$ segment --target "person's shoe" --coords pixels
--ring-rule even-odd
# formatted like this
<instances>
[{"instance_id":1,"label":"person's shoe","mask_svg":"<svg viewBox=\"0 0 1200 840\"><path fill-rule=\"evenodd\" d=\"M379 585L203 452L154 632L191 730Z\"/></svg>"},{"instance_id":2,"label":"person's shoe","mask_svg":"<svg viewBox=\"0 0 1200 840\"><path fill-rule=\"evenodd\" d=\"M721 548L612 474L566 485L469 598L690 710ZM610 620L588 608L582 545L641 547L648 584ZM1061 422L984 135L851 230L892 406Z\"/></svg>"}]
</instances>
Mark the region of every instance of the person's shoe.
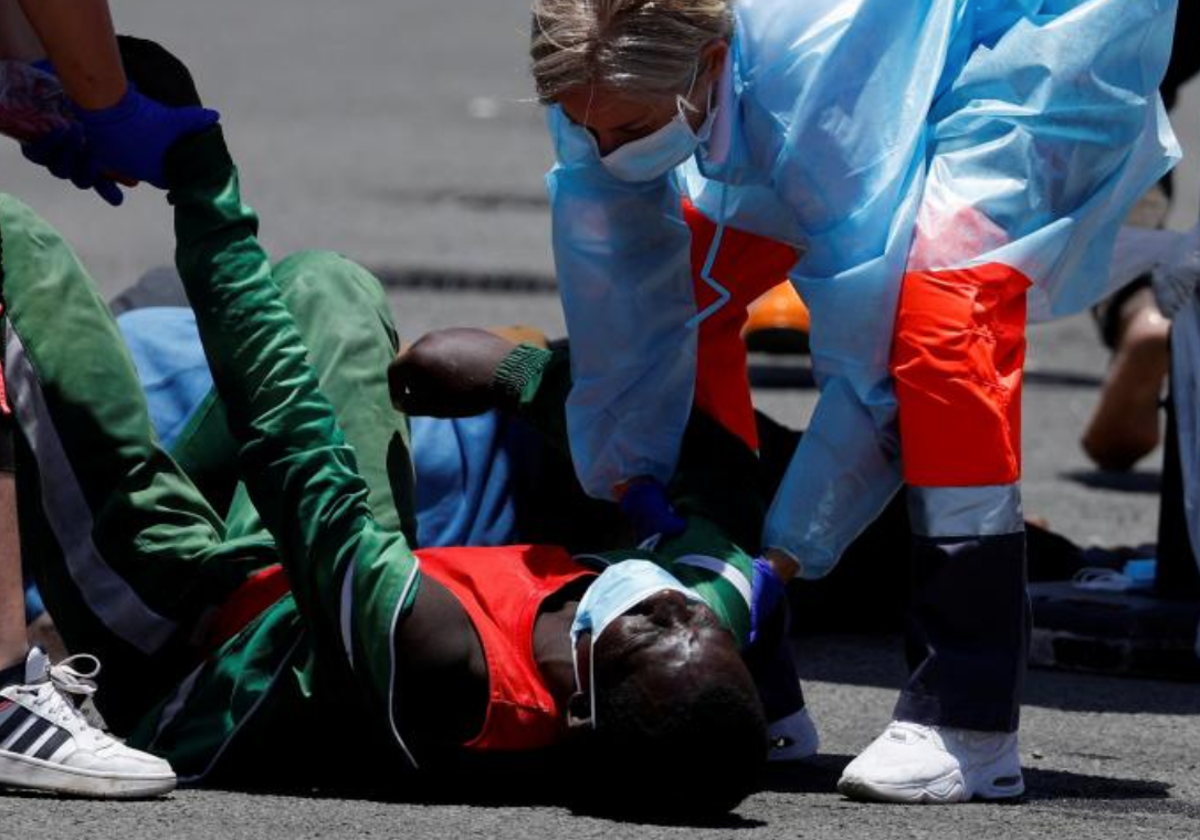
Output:
<instances>
[{"instance_id":1,"label":"person's shoe","mask_svg":"<svg viewBox=\"0 0 1200 840\"><path fill-rule=\"evenodd\" d=\"M1019 759L1016 733L984 732L893 721L883 733L846 767L838 784L839 793L854 799L902 803L945 803L964 802L976 797L984 799L1004 799L1020 796L1025 790Z\"/></svg>"},{"instance_id":2,"label":"person's shoe","mask_svg":"<svg viewBox=\"0 0 1200 840\"><path fill-rule=\"evenodd\" d=\"M790 282L784 282L761 296L748 307L748 317L742 333L748 349L752 352L805 354L809 351L810 316L806 307Z\"/></svg>"},{"instance_id":3,"label":"person's shoe","mask_svg":"<svg viewBox=\"0 0 1200 840\"><path fill-rule=\"evenodd\" d=\"M769 744L768 761L773 762L790 762L799 761L812 757L818 752L820 743L819 734L806 708L802 707L795 712L768 725L768 736Z\"/></svg>"},{"instance_id":4,"label":"person's shoe","mask_svg":"<svg viewBox=\"0 0 1200 840\"><path fill-rule=\"evenodd\" d=\"M169 793L176 785L176 776L166 761L128 747L101 730L90 725L68 695L89 696L96 690L90 679L99 672L99 662L87 654L70 658L52 666L43 651L32 647L25 662L24 682L0 687L0 786L102 798L145 798ZM90 659L95 667L84 674L71 667L71 663Z\"/></svg>"}]
</instances>

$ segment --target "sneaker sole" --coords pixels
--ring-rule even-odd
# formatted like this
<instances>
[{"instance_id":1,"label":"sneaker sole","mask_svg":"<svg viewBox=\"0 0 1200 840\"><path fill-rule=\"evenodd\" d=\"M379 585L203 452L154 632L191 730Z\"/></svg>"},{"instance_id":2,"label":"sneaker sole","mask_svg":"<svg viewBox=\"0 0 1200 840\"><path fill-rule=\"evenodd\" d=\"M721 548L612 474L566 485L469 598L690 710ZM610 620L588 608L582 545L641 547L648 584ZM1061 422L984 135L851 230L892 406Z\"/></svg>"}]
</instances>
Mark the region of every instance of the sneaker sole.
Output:
<instances>
[{"instance_id":1,"label":"sneaker sole","mask_svg":"<svg viewBox=\"0 0 1200 840\"><path fill-rule=\"evenodd\" d=\"M855 777L843 777L839 782L837 788L840 793L852 799L907 804L951 804L969 801L976 798L991 801L1012 799L1023 795L1025 788L1022 776L999 776L973 790L969 790L962 777L961 772L956 770L934 781L919 785L892 785L874 782Z\"/></svg>"},{"instance_id":2,"label":"sneaker sole","mask_svg":"<svg viewBox=\"0 0 1200 840\"><path fill-rule=\"evenodd\" d=\"M1025 791L1025 787L1022 774L1014 776L996 777L988 784L982 787L973 794L977 798L991 801L998 800L1014 799L1023 795ZM1006 783L1000 783L1012 779Z\"/></svg>"},{"instance_id":3,"label":"sneaker sole","mask_svg":"<svg viewBox=\"0 0 1200 840\"><path fill-rule=\"evenodd\" d=\"M175 775L116 775L68 767L9 753L0 752L0 787L51 792L91 798L135 799L161 796L175 789L177 781Z\"/></svg>"},{"instance_id":4,"label":"sneaker sole","mask_svg":"<svg viewBox=\"0 0 1200 840\"><path fill-rule=\"evenodd\" d=\"M838 792L852 799L903 804L948 804L966 801L970 799L959 771L955 771L945 776L922 785L893 785L875 782L856 777L842 777L837 786Z\"/></svg>"}]
</instances>

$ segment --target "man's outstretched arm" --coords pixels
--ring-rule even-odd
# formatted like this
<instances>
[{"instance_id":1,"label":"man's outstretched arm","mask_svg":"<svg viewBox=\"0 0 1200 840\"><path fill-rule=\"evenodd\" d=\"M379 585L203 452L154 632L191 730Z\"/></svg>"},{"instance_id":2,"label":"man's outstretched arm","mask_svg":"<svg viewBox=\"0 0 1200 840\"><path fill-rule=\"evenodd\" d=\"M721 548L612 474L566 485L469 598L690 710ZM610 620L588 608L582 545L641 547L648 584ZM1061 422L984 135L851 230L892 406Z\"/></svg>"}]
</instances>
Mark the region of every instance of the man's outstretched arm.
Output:
<instances>
[{"instance_id":1,"label":"man's outstretched arm","mask_svg":"<svg viewBox=\"0 0 1200 840\"><path fill-rule=\"evenodd\" d=\"M338 616L342 581L351 557L407 551L402 535L381 533L369 515L366 484L357 471L354 454L339 430L333 408L318 388L317 375L307 361L307 351L272 278L269 260L256 238L258 222L252 210L241 202L237 174L218 127L179 142L168 157L169 199L175 208L177 264L193 308L214 380L226 406L231 430L239 444L239 466L257 509L280 546L295 592L304 604L319 605L325 617Z\"/></svg>"},{"instance_id":2,"label":"man's outstretched arm","mask_svg":"<svg viewBox=\"0 0 1200 840\"><path fill-rule=\"evenodd\" d=\"M256 239L257 217L241 202L237 175L219 127L180 141L167 156L168 198L175 208L176 262L192 305L216 387L225 405L230 429L239 446L239 469L263 521L276 540L294 594L318 649L336 655L388 715L395 740L405 749L396 720L398 666L393 639L417 597L418 564L401 534L377 527L368 507L368 487L358 472L354 454L338 426L333 406L319 390L316 372L307 361L307 350L273 279L268 258Z\"/></svg>"}]
</instances>

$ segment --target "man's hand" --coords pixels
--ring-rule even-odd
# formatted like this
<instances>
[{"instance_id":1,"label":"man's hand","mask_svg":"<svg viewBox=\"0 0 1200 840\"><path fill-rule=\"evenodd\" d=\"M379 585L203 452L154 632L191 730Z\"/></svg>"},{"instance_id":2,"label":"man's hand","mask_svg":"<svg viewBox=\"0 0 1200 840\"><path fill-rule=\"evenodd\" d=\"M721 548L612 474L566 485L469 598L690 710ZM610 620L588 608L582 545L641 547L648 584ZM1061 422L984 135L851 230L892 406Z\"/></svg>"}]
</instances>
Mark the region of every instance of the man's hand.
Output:
<instances>
[{"instance_id":1,"label":"man's hand","mask_svg":"<svg viewBox=\"0 0 1200 840\"><path fill-rule=\"evenodd\" d=\"M217 112L203 107L192 76L185 64L160 45L152 41L120 35L118 42L122 63L129 81L129 89L120 102L108 109L81 112L81 117L94 158L103 170L165 188L163 177L163 158L178 139L216 124L219 119Z\"/></svg>"},{"instance_id":2,"label":"man's hand","mask_svg":"<svg viewBox=\"0 0 1200 840\"><path fill-rule=\"evenodd\" d=\"M751 584L750 625L748 644L754 644L782 610L786 625L786 583L768 560L763 557L756 557L753 561L753 571Z\"/></svg>"},{"instance_id":3,"label":"man's hand","mask_svg":"<svg viewBox=\"0 0 1200 840\"><path fill-rule=\"evenodd\" d=\"M145 181L161 189L166 189L163 170L164 156L178 139L216 124L220 118L217 112L198 106L170 107L147 97L131 82L124 96L113 106L98 110L77 110L85 134L88 153L95 169L136 181Z\"/></svg>"},{"instance_id":4,"label":"man's hand","mask_svg":"<svg viewBox=\"0 0 1200 840\"><path fill-rule=\"evenodd\" d=\"M469 328L450 328L429 333L398 355L389 368L389 386L393 405L399 410L412 415L442 417L462 417L478 415L498 406L499 397L493 386L493 379L499 365L517 345L484 330Z\"/></svg>"},{"instance_id":5,"label":"man's hand","mask_svg":"<svg viewBox=\"0 0 1200 840\"><path fill-rule=\"evenodd\" d=\"M130 185L143 180L165 189L162 166L165 155L178 139L213 125L220 119L216 112L202 107L193 79L185 65L165 49L152 41L122 36L117 39L129 85L124 97L112 107L96 110L74 109L79 122L67 129L56 132L22 148L27 158L83 189L94 188L109 204L119 205L123 197L114 180ZM53 67L45 61L37 68L53 74Z\"/></svg>"},{"instance_id":6,"label":"man's hand","mask_svg":"<svg viewBox=\"0 0 1200 840\"><path fill-rule=\"evenodd\" d=\"M138 87L142 94L172 108L200 107L202 103L192 75L185 64L161 45L153 41L122 35L117 38L123 66L130 82Z\"/></svg>"}]
</instances>

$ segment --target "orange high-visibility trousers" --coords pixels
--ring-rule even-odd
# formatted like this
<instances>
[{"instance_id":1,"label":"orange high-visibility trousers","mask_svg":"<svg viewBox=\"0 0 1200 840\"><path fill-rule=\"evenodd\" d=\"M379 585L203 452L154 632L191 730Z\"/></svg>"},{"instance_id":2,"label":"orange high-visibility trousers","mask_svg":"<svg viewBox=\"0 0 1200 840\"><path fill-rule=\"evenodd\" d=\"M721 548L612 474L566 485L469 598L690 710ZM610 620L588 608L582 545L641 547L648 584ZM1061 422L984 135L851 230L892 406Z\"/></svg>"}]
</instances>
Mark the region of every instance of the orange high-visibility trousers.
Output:
<instances>
[{"instance_id":1,"label":"orange high-visibility trousers","mask_svg":"<svg viewBox=\"0 0 1200 840\"><path fill-rule=\"evenodd\" d=\"M1021 467L1021 390L1025 351L1026 293L1031 281L1018 270L996 263L968 268L909 272L904 278L897 315L891 362L899 410L900 437L905 481L912 486L939 487L1005 485L1018 481Z\"/></svg>"}]
</instances>

